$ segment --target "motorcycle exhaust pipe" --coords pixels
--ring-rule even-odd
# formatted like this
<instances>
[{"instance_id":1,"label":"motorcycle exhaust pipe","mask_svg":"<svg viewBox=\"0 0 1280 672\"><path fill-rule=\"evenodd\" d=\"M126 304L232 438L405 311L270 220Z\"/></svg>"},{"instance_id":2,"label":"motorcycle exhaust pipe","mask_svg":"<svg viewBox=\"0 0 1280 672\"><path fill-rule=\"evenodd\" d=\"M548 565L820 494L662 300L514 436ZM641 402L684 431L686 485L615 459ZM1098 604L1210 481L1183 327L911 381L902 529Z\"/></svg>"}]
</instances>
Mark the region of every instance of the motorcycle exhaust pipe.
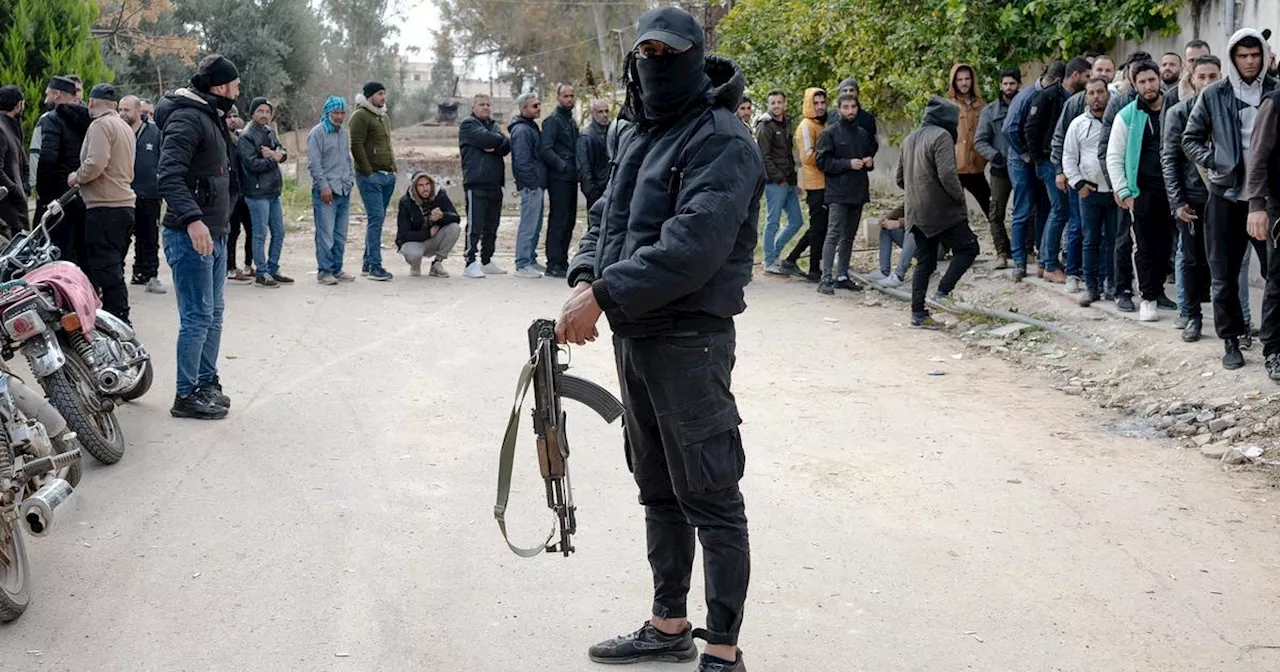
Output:
<instances>
[{"instance_id":1,"label":"motorcycle exhaust pipe","mask_svg":"<svg viewBox=\"0 0 1280 672\"><path fill-rule=\"evenodd\" d=\"M99 383L102 390L109 394L114 393L119 391L121 380L120 375L113 369L105 369L98 374Z\"/></svg>"},{"instance_id":2,"label":"motorcycle exhaust pipe","mask_svg":"<svg viewBox=\"0 0 1280 672\"><path fill-rule=\"evenodd\" d=\"M73 488L66 480L55 478L50 480L36 492L20 504L20 513L33 537L42 537L47 536L53 524L55 510L69 499L73 493Z\"/></svg>"}]
</instances>

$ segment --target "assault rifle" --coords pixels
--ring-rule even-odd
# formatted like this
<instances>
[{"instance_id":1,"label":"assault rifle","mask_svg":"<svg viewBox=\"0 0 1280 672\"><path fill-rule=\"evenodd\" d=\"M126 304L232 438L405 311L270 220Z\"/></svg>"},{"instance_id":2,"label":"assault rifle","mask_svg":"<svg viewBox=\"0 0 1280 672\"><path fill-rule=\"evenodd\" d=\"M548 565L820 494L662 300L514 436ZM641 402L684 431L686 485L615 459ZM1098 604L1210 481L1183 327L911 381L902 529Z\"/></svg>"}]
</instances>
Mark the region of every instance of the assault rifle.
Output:
<instances>
[{"instance_id":1,"label":"assault rifle","mask_svg":"<svg viewBox=\"0 0 1280 672\"><path fill-rule=\"evenodd\" d=\"M567 557L575 550L571 538L576 531L576 508L573 501L568 463L570 451L565 428L565 414L561 405L562 397L575 400L593 410L609 424L623 414L623 406L610 392L592 382L566 374L569 365L559 361L561 351L556 341L554 320L534 320L528 332L531 357L522 369L513 406L501 448L497 497L494 514L504 538L512 551L522 557L533 557L543 552L560 553ZM520 411L530 386L535 394L532 412L539 466L546 490L547 505L554 513L556 519L546 540L538 546L523 549L511 543L507 535L505 513L509 497ZM559 543L551 543L559 529Z\"/></svg>"}]
</instances>

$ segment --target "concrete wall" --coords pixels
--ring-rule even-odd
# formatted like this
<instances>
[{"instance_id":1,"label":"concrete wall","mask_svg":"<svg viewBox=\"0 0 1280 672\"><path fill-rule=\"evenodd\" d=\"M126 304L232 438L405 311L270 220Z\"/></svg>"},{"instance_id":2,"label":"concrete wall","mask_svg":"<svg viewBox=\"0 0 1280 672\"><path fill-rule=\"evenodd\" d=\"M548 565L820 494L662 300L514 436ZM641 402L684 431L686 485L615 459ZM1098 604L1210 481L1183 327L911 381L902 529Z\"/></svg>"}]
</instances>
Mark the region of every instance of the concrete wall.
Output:
<instances>
[{"instance_id":1,"label":"concrete wall","mask_svg":"<svg viewBox=\"0 0 1280 672\"><path fill-rule=\"evenodd\" d=\"M1153 35L1136 42L1127 42L1117 45L1112 54L1120 60L1134 50L1141 49L1155 56L1171 51L1181 53L1186 42L1197 38L1207 41L1214 53L1225 58L1228 39L1237 30L1244 27L1261 29L1270 28L1278 34L1271 39L1273 50L1280 42L1280 0L1205 0L1199 3L1188 2L1179 15L1180 34L1168 37ZM1234 26L1227 25L1228 6L1235 5Z\"/></svg>"}]
</instances>

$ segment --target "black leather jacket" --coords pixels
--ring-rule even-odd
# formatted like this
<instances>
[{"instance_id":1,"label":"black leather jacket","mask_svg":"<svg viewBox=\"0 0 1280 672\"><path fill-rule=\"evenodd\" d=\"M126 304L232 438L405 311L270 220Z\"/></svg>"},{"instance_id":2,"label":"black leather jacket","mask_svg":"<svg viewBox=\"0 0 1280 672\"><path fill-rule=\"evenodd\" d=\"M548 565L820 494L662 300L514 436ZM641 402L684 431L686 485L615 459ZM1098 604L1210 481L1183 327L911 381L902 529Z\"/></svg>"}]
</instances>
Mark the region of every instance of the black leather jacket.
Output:
<instances>
[{"instance_id":1,"label":"black leather jacket","mask_svg":"<svg viewBox=\"0 0 1280 672\"><path fill-rule=\"evenodd\" d=\"M1170 208L1174 212L1187 205L1203 206L1208 200L1208 191L1195 164L1184 151L1181 140L1188 117L1197 97L1192 97L1165 110L1162 121L1163 140L1161 154L1162 170Z\"/></svg>"},{"instance_id":2,"label":"black leather jacket","mask_svg":"<svg viewBox=\"0 0 1280 672\"><path fill-rule=\"evenodd\" d=\"M1182 139L1183 149L1194 162L1207 170L1210 192L1234 200L1238 199L1244 183L1243 151L1237 98L1230 78L1224 77L1205 88L1197 98L1187 120ZM1263 76L1263 96L1277 89L1277 78Z\"/></svg>"}]
</instances>

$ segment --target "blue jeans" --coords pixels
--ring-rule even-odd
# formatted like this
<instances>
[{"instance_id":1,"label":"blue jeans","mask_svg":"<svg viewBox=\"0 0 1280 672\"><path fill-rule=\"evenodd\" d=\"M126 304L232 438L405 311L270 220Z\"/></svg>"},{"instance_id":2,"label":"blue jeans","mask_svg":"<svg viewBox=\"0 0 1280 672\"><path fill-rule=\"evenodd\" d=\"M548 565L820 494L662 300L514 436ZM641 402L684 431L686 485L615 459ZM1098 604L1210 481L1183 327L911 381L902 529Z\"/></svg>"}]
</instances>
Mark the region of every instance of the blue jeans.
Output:
<instances>
[{"instance_id":1,"label":"blue jeans","mask_svg":"<svg viewBox=\"0 0 1280 672\"><path fill-rule=\"evenodd\" d=\"M1027 265L1028 242L1034 238L1034 221L1036 210L1036 191L1040 184L1035 176L1033 167L1015 157L1010 157L1007 164L1014 192L1014 202L1011 229L1011 241L1013 260L1016 267L1025 270Z\"/></svg>"},{"instance_id":2,"label":"blue jeans","mask_svg":"<svg viewBox=\"0 0 1280 672\"><path fill-rule=\"evenodd\" d=\"M1061 270L1059 255L1061 251L1063 233L1068 219L1068 208L1066 194L1058 189L1055 182L1056 171L1051 161L1043 161L1035 165L1035 177L1041 188L1045 190L1051 206L1043 237L1040 243L1040 268L1047 272Z\"/></svg>"},{"instance_id":3,"label":"blue jeans","mask_svg":"<svg viewBox=\"0 0 1280 672\"><path fill-rule=\"evenodd\" d=\"M520 218L517 232L516 251L516 270L532 266L537 263L537 245L543 226L544 202L543 198L544 190L540 189L520 189Z\"/></svg>"},{"instance_id":4,"label":"blue jeans","mask_svg":"<svg viewBox=\"0 0 1280 672\"><path fill-rule=\"evenodd\" d=\"M892 249L895 244L902 248L897 266L893 273L900 279L905 279L906 272L910 265L911 260L915 255L915 236L907 235L903 229L890 230L881 228L879 236L879 269L882 275L890 276L890 267L892 259Z\"/></svg>"},{"instance_id":5,"label":"blue jeans","mask_svg":"<svg viewBox=\"0 0 1280 672\"><path fill-rule=\"evenodd\" d=\"M332 203L326 204L322 201L318 190L313 189L312 193L313 209L316 229L315 234L317 269L318 273L341 274L349 225L350 194L332 194Z\"/></svg>"},{"instance_id":6,"label":"blue jeans","mask_svg":"<svg viewBox=\"0 0 1280 672\"><path fill-rule=\"evenodd\" d=\"M253 242L254 264L259 278L264 274L278 274L279 264L285 233L282 208L280 197L272 198L246 198L245 202L251 214L253 225ZM271 238L269 251L265 242L269 231Z\"/></svg>"},{"instance_id":7,"label":"blue jeans","mask_svg":"<svg viewBox=\"0 0 1280 672\"><path fill-rule=\"evenodd\" d=\"M1068 276L1082 277L1082 253L1083 235L1079 193L1070 187L1066 195L1069 213L1064 254L1065 262L1065 271Z\"/></svg>"},{"instance_id":8,"label":"blue jeans","mask_svg":"<svg viewBox=\"0 0 1280 672\"><path fill-rule=\"evenodd\" d=\"M362 270L382 269L381 244L382 231L387 209L394 195L396 184L396 173L380 172L367 176L357 174L356 181L367 216L367 223Z\"/></svg>"},{"instance_id":9,"label":"blue jeans","mask_svg":"<svg viewBox=\"0 0 1280 672\"><path fill-rule=\"evenodd\" d=\"M1104 287L1114 283L1114 262L1116 231L1119 210L1111 193L1095 192L1085 198L1079 199L1082 224L1082 273L1087 289L1092 292L1103 294Z\"/></svg>"},{"instance_id":10,"label":"blue jeans","mask_svg":"<svg viewBox=\"0 0 1280 672\"><path fill-rule=\"evenodd\" d=\"M215 380L218 375L217 363L220 345L224 307L224 289L226 278L226 235L214 239L214 252L210 255L202 256L193 249L191 239L186 232L165 227L163 233L163 244L166 260L170 265L180 321L176 350L177 394L184 397L190 394L201 384Z\"/></svg>"},{"instance_id":11,"label":"blue jeans","mask_svg":"<svg viewBox=\"0 0 1280 672\"><path fill-rule=\"evenodd\" d=\"M803 224L797 188L793 185L777 184L765 184L765 192L767 220L764 234L764 262L766 267L771 266L775 263L785 247L800 230ZM787 227L779 237L778 232L781 215L785 209L788 221Z\"/></svg>"}]
</instances>

